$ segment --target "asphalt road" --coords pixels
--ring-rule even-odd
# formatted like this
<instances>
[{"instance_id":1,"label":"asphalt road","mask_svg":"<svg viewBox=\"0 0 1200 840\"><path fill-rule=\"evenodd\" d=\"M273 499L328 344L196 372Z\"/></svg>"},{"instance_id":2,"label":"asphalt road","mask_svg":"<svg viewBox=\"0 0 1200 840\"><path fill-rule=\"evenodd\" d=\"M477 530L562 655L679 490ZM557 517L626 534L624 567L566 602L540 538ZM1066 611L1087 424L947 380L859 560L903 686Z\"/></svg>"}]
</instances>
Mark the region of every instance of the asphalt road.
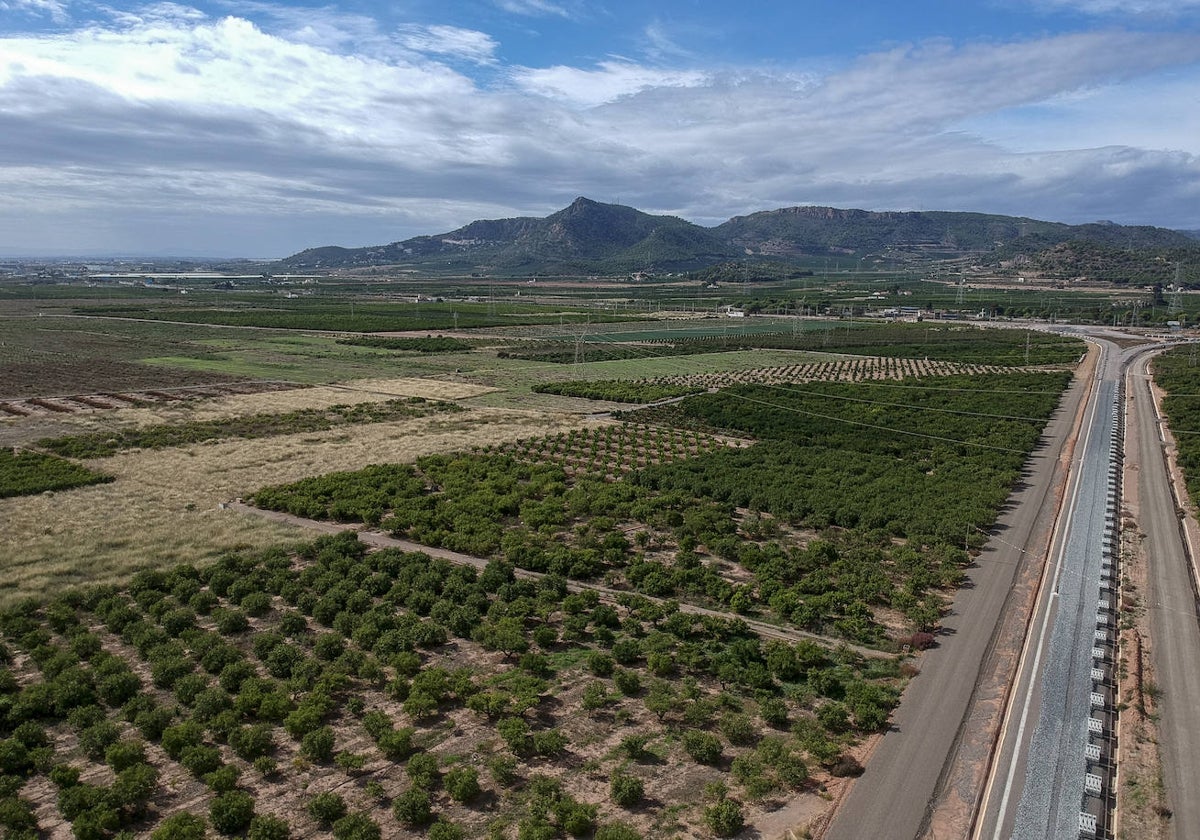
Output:
<instances>
[{"instance_id":1,"label":"asphalt road","mask_svg":"<svg viewBox=\"0 0 1200 840\"><path fill-rule=\"evenodd\" d=\"M1162 755L1167 802L1173 813L1171 823L1176 839L1185 840L1200 838L1200 636L1194 578L1184 548L1176 504L1165 467L1157 414L1151 397L1143 357L1131 372L1128 381L1137 415L1139 462L1138 486L1140 497L1139 527L1144 534L1149 577L1146 598L1149 614L1155 677L1159 686L1160 732L1159 744Z\"/></svg>"},{"instance_id":2,"label":"asphalt road","mask_svg":"<svg viewBox=\"0 0 1200 840\"><path fill-rule=\"evenodd\" d=\"M1055 575L1049 597L1051 628L1048 644L1039 648L1041 668L1037 702L1037 721L1027 746L1026 772L1011 836L1025 838L1064 838L1077 836L1084 790L1085 748L1090 707L1092 656L1100 582L1102 537L1107 509L1106 478L1111 461L1112 416L1119 373L1115 365L1106 365L1093 397L1095 411L1089 410L1089 427L1081 445L1078 472L1064 520L1063 538L1055 555ZM1007 776L1001 803L1010 792L1011 776Z\"/></svg>"},{"instance_id":3,"label":"asphalt road","mask_svg":"<svg viewBox=\"0 0 1200 840\"><path fill-rule=\"evenodd\" d=\"M1052 493L1059 457L1070 434L1085 391L1076 381L1043 435L1042 443L1029 462L1022 484L1001 516L988 543L967 575L970 584L959 590L945 619L938 647L923 654L920 674L911 681L893 717L892 726L873 753L863 776L854 783L825 836L826 840L909 840L921 834L944 768L948 764L998 621L1020 564L1027 552L1038 556L1053 525L1055 504Z\"/></svg>"},{"instance_id":4,"label":"asphalt road","mask_svg":"<svg viewBox=\"0 0 1200 840\"><path fill-rule=\"evenodd\" d=\"M1042 588L1035 607L990 774L972 837L981 839L1077 837L1085 767L1084 748L1089 707L1091 659L1099 590L1101 544L1106 508L1106 480L1111 452L1114 396L1121 373L1120 353L1112 343L1102 342L1095 384L1076 451L1063 511L1051 547Z\"/></svg>"}]
</instances>

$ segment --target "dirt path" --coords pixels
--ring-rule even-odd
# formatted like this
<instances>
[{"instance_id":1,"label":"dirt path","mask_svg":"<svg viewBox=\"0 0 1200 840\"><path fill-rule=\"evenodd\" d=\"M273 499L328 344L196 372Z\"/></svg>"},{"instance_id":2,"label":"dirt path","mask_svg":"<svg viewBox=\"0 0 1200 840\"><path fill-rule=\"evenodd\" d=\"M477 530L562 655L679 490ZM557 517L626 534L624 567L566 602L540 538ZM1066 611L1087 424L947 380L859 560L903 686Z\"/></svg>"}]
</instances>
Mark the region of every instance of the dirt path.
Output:
<instances>
[{"instance_id":1,"label":"dirt path","mask_svg":"<svg viewBox=\"0 0 1200 840\"><path fill-rule=\"evenodd\" d=\"M308 519L285 513L260 509L237 500L225 504L227 508L246 514L326 534L334 534L349 530L356 531L359 540L374 548L398 548L405 551L418 552L457 564L472 566L480 570L484 569L489 561L483 558L425 545L389 536L383 532L345 523L337 523ZM866 658L885 659L894 655L863 646L849 644L843 640L774 625L735 615L760 637L792 642L814 641L829 647L845 647ZM594 591L606 602L615 602L618 596L637 593L569 580L566 587L571 592ZM727 619L731 617L730 613L679 602L680 611L690 614ZM516 576L537 580L546 575L516 568ZM642 595L652 602L665 604L665 600Z\"/></svg>"}]
</instances>

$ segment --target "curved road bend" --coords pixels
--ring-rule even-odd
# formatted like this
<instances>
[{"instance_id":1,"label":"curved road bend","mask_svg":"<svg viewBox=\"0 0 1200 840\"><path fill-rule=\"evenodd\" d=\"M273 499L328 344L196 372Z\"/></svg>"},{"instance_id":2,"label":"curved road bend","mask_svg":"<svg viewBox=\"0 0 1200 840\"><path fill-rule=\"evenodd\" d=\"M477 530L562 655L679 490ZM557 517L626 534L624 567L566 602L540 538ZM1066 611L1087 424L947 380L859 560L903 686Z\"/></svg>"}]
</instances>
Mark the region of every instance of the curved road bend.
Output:
<instances>
[{"instance_id":1,"label":"curved road bend","mask_svg":"<svg viewBox=\"0 0 1200 840\"><path fill-rule=\"evenodd\" d=\"M1059 460L1092 385L1092 377L1076 378L1044 432L1041 444L1027 464L1023 483L1011 497L988 543L967 575L970 584L959 590L942 625L944 629L939 646L924 653L919 675L910 682L894 715L892 725L875 750L862 777L853 784L825 836L826 840L910 840L920 835L945 766L952 760L959 733L983 664L989 653L996 627L1022 560L1040 563L1059 506L1053 488L1062 478Z\"/></svg>"},{"instance_id":2,"label":"curved road bend","mask_svg":"<svg viewBox=\"0 0 1200 840\"><path fill-rule=\"evenodd\" d=\"M1194 572L1187 553L1169 477L1165 466L1160 420L1150 391L1147 354L1130 369L1127 381L1137 419L1138 485L1140 497L1139 528L1145 535L1144 548L1148 561L1148 584L1145 600L1149 615L1155 678L1162 693L1157 701L1160 712L1160 748L1162 756L1167 802L1173 813L1171 820L1174 837L1183 840L1200 838L1200 674L1200 637Z\"/></svg>"}]
</instances>

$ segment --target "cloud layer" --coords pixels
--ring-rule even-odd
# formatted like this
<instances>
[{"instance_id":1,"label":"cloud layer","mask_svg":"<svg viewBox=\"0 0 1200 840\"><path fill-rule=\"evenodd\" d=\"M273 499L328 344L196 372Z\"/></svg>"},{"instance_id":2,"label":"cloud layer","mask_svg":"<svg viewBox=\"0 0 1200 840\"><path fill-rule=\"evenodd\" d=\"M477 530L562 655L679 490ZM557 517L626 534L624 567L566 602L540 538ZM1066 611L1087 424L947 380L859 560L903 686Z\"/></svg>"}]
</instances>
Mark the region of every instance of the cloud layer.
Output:
<instances>
[{"instance_id":1,"label":"cloud layer","mask_svg":"<svg viewBox=\"0 0 1200 840\"><path fill-rule=\"evenodd\" d=\"M256 16L211 17L189 7L162 4L53 32L0 37L0 191L10 199L0 210L0 252L137 251L279 255L313 245L378 243L452 228L474 218L548 213L580 194L713 223L742 212L799 203L881 208L970 209L1075 221L1101 218L1200 229L1200 134L1193 116L1200 91L1200 36L1185 32L1146 34L1117 30L1074 33L1006 43L929 41L867 54L835 67L707 67L663 64L612 55L575 66L523 67L503 62L503 42L484 32L447 25L405 24L387 31L370 18L263 6ZM571 14L567 5L533 0L497 0L498 6L523 16ZM0 0L47 8L49 0Z\"/></svg>"}]
</instances>

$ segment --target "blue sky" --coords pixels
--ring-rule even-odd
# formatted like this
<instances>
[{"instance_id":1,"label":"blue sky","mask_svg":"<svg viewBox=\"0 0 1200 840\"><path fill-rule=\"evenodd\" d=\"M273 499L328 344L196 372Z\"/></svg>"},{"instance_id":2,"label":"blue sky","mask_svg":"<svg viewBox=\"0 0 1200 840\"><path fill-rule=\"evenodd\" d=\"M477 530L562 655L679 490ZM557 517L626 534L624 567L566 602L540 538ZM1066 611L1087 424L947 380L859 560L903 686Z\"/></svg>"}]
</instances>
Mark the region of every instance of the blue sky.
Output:
<instances>
[{"instance_id":1,"label":"blue sky","mask_svg":"<svg viewBox=\"0 0 1200 840\"><path fill-rule=\"evenodd\" d=\"M1200 229L1200 0L1025 0L858 2L492 0L313 3L0 0L0 196L0 254L145 254L278 256L321 244L365 245L451 230L474 219L548 214L581 195L712 225L736 214L800 204L899 210L974 210L1074 222L1099 220Z\"/></svg>"}]
</instances>

